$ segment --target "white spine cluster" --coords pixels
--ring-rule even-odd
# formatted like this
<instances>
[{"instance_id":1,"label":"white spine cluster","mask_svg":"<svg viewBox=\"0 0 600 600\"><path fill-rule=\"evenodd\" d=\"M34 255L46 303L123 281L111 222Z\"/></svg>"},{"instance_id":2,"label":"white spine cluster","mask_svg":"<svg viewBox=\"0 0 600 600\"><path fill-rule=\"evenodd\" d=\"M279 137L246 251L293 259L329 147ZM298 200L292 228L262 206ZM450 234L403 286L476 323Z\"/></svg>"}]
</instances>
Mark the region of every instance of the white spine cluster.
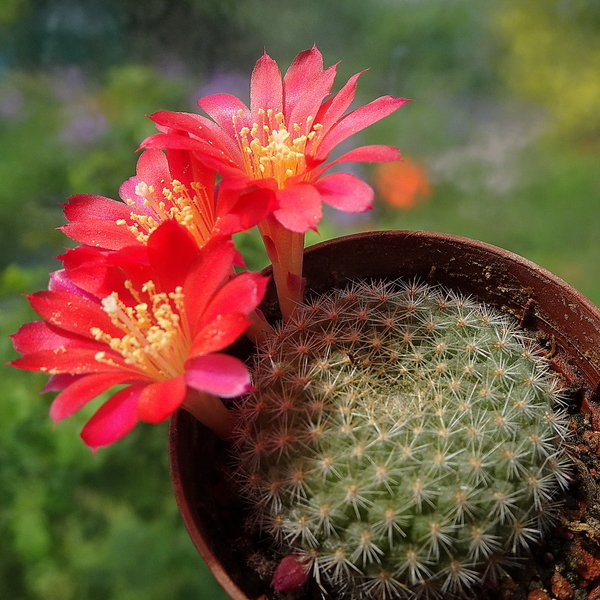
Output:
<instances>
[{"instance_id":1,"label":"white spine cluster","mask_svg":"<svg viewBox=\"0 0 600 600\"><path fill-rule=\"evenodd\" d=\"M569 483L566 417L560 401L561 380L549 371L549 363L531 335L519 330L510 316L447 289L413 283L359 283L320 298L297 310L294 317L258 349L254 369L255 391L239 403L236 454L242 489L262 530L272 536L277 552L300 555L316 580L342 596L366 600L463 595L485 579L493 579L541 536L555 516L555 495Z\"/></svg>"}]
</instances>

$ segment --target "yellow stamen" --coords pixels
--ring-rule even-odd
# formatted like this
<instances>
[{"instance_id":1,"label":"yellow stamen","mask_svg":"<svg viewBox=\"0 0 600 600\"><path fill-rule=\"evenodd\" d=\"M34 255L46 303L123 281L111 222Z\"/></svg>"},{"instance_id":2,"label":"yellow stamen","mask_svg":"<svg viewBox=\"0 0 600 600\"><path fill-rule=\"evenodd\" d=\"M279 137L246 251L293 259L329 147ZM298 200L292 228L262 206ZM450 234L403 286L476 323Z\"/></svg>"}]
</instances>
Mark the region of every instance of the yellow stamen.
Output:
<instances>
[{"instance_id":1,"label":"yellow stamen","mask_svg":"<svg viewBox=\"0 0 600 600\"><path fill-rule=\"evenodd\" d=\"M188 190L186 186L177 180L173 180L170 185L162 190L162 200L157 201L154 188L141 181L136 186L136 194L144 198L144 205L150 208L154 214L153 216L131 212L130 217L134 224L127 226L140 243L146 243L151 233L163 222L170 219L174 219L187 228L194 237L200 248L208 240L213 230L216 220L213 206L203 185L197 182L190 183L192 190ZM118 220L117 224L126 226L125 220ZM135 204L131 199L126 201L131 207Z\"/></svg>"},{"instance_id":2,"label":"yellow stamen","mask_svg":"<svg viewBox=\"0 0 600 600\"><path fill-rule=\"evenodd\" d=\"M182 288L178 287L171 293L157 293L155 284L151 280L142 286L142 292L148 295L148 301L139 303L133 307L125 305L114 292L102 300L103 309L110 317L114 325L124 332L123 337L114 337L95 327L90 330L96 340L104 342L114 351L122 355L125 362L155 381L162 381L181 375L185 372L184 365L191 346L191 339L184 310L184 298ZM95 359L100 362L107 362L106 352L98 352Z\"/></svg>"},{"instance_id":3,"label":"yellow stamen","mask_svg":"<svg viewBox=\"0 0 600 600\"><path fill-rule=\"evenodd\" d=\"M242 113L233 116L233 124L236 131L236 140L241 150L245 168L248 175L255 178L274 178L279 188L284 188L286 179L302 174L306 171L306 154L313 154L317 144L322 125L317 123L313 124L314 118L310 115L303 126L294 122L289 128L285 122L284 116L281 112L274 114L272 109L259 109L258 114L263 123L253 123L251 129L245 126L240 127ZM311 141L312 152L308 152L307 145Z\"/></svg>"}]
</instances>

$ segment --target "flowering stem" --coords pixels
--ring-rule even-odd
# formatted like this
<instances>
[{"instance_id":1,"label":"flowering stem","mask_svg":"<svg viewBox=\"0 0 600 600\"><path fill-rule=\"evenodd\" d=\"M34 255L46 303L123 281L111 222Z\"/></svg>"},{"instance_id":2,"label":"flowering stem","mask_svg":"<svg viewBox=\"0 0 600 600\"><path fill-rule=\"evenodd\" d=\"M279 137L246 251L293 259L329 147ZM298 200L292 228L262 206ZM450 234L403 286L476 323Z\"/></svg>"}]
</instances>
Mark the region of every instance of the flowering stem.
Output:
<instances>
[{"instance_id":1,"label":"flowering stem","mask_svg":"<svg viewBox=\"0 0 600 600\"><path fill-rule=\"evenodd\" d=\"M297 305L303 301L304 283L302 273L304 242L304 233L293 232L284 228L274 217L270 216L259 224L259 230L262 236L269 257L273 266L273 277L275 281L282 316L284 320L288 320Z\"/></svg>"},{"instance_id":2,"label":"flowering stem","mask_svg":"<svg viewBox=\"0 0 600 600\"><path fill-rule=\"evenodd\" d=\"M182 406L185 409L197 419L215 432L220 438L225 440L229 438L235 423L235 418L232 412L225 408L220 398L216 397L205 392L191 390L186 397Z\"/></svg>"}]
</instances>

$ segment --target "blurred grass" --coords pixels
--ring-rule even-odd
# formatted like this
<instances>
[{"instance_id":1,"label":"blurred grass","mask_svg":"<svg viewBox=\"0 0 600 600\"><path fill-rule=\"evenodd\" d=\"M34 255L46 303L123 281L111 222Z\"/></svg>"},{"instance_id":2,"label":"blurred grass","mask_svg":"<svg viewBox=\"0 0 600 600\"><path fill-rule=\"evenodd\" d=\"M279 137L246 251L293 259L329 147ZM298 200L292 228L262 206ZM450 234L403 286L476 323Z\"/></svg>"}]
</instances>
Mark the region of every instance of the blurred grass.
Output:
<instances>
[{"instance_id":1,"label":"blurred grass","mask_svg":"<svg viewBox=\"0 0 600 600\"><path fill-rule=\"evenodd\" d=\"M56 228L63 222L59 205L72 193L88 192L116 197L119 184L135 173L135 148L153 127L144 116L158 109L193 110L196 97L206 89L246 94L248 74L265 47L284 69L297 52L317 42L327 66L341 59L337 88L353 73L370 66L359 82L360 104L387 93L415 100L352 142L395 144L427 173L432 193L403 209L393 208L380 196L370 214L352 216L328 211L318 234L309 234L308 243L364 229L383 228L438 230L475 238L510 249L555 272L596 302L600 302L600 68L600 15L595 0L500 0L495 4L470 0L308 0L302 3L270 0L177 0L124 1L8 0L0 4L0 330L7 335L34 317L22 295L46 287L48 272L59 265L51 259L67 242ZM0 598L19 600L151 600L225 597L200 560L183 527L171 494L166 451L166 426L140 426L123 441L93 456L78 438L78 432L99 401L53 429L47 414L52 395L40 396L46 377L1 366L0 374ZM260 268L267 262L254 233L236 238L251 268ZM9 338L2 334L0 346L1 363L16 357ZM377 183L377 167L351 166L353 171Z\"/></svg>"}]
</instances>

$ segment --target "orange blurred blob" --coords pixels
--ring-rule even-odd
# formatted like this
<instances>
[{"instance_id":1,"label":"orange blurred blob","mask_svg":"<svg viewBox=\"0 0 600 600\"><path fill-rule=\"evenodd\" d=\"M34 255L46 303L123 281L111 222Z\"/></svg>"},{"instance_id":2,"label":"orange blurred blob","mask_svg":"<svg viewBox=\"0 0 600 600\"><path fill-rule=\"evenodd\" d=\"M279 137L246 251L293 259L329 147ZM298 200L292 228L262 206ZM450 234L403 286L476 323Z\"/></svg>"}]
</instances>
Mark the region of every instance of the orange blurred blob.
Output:
<instances>
[{"instance_id":1,"label":"orange blurred blob","mask_svg":"<svg viewBox=\"0 0 600 600\"><path fill-rule=\"evenodd\" d=\"M426 175L425 169L419 166L410 159L405 157L403 161L395 161L379 164L375 170L374 179L374 184L380 198L393 207L408 209L413 207L418 199L425 199L431 194L430 185Z\"/></svg>"}]
</instances>

